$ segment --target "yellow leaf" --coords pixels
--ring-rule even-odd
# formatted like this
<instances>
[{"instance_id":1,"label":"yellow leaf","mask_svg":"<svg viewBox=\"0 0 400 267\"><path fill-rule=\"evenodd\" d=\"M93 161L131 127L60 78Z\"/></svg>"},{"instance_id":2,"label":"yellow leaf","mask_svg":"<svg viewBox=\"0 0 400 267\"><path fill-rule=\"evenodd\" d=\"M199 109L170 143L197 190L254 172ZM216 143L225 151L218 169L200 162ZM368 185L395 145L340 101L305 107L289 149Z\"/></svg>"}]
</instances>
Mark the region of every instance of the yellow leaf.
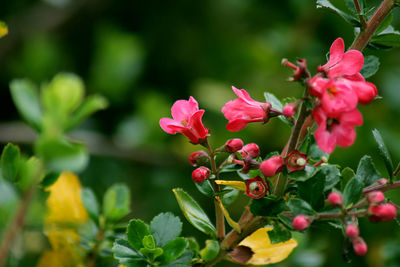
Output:
<instances>
[{"instance_id":1,"label":"yellow leaf","mask_svg":"<svg viewBox=\"0 0 400 267\"><path fill-rule=\"evenodd\" d=\"M281 261L287 258L295 247L297 246L297 242L293 239L288 240L288 241L275 244L271 244L269 237L267 232L272 230L272 227L268 227L264 228L260 228L241 242L238 246L245 246L250 248L254 253L250 259L246 264L261 265L276 263Z\"/></svg>"},{"instance_id":2,"label":"yellow leaf","mask_svg":"<svg viewBox=\"0 0 400 267\"><path fill-rule=\"evenodd\" d=\"M0 38L1 38L6 35L8 34L8 28L6 24L4 22L0 21Z\"/></svg>"},{"instance_id":3,"label":"yellow leaf","mask_svg":"<svg viewBox=\"0 0 400 267\"><path fill-rule=\"evenodd\" d=\"M215 180L215 183L221 185L225 185L230 186L234 188L238 189L242 191L246 191L246 184L244 182L240 181L235 181L219 180Z\"/></svg>"}]
</instances>

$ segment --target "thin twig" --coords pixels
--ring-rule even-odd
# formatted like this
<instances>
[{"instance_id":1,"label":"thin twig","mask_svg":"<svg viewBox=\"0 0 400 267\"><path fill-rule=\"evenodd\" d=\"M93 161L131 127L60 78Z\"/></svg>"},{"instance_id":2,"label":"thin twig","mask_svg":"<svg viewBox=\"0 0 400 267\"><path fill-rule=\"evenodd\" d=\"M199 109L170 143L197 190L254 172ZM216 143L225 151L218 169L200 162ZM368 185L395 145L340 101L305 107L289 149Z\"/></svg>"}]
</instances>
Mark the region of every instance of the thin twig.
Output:
<instances>
[{"instance_id":1,"label":"thin twig","mask_svg":"<svg viewBox=\"0 0 400 267\"><path fill-rule=\"evenodd\" d=\"M360 21L364 29L365 28L367 27L367 23L365 19L363 13L362 15L362 11L358 0L353 0L356 10L359 16Z\"/></svg>"}]
</instances>

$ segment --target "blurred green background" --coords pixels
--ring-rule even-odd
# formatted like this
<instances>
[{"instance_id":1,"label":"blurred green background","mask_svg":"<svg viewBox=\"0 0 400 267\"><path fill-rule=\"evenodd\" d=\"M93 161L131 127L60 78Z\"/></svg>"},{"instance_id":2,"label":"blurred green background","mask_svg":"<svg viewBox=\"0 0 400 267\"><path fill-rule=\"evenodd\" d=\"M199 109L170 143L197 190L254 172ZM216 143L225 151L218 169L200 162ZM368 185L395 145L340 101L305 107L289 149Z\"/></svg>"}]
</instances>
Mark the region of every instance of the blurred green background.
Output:
<instances>
[{"instance_id":1,"label":"blurred green background","mask_svg":"<svg viewBox=\"0 0 400 267\"><path fill-rule=\"evenodd\" d=\"M351 27L328 10L316 9L314 1L208 0L199 1L177 0L149 0L145 1L125 0L15 0L0 2L0 19L8 23L10 34L0 41L0 141L4 144L11 140L20 145L25 153L30 153L34 134L20 122L9 92L9 82L15 78L29 78L38 83L48 81L60 71L74 72L83 78L89 93L100 93L110 100L110 108L97 114L71 135L89 144L91 154L90 165L80 176L83 185L93 188L99 199L112 183L121 182L128 184L132 193L132 216L148 221L161 211L181 212L170 189L180 186L192 194L209 213L213 213L209 201L197 192L190 176L192 169L187 160L191 152L202 148L191 144L182 136L170 136L162 131L158 123L160 117L170 117L170 108L174 101L194 96L206 111L203 121L211 132L211 143L216 147L222 145L227 138L240 137L245 143L256 142L264 155L282 148L288 138L290 129L278 120L273 120L266 125L251 125L237 134L225 131L226 121L220 111L225 102L235 97L230 86L247 89L253 98L262 101L264 91L272 92L282 99L291 96L301 97L302 89L298 84L286 82L292 71L280 65L283 56L294 62L297 57L306 58L311 71L324 62L330 45L338 36L343 37L347 46L351 44L354 35ZM381 68L370 80L376 84L382 98L361 109L365 124L357 129L358 137L352 148L337 148L329 160L333 163L355 168L363 154L371 154L382 175L386 176L384 166L378 155L370 130L379 128L397 164L400 159L400 49L388 51L365 50L363 54L380 56ZM361 234L369 244L369 252L365 258L354 258L349 265L342 260L342 236L338 230L317 225L305 234L298 234L299 246L289 258L278 266L400 266L400 232L398 222L382 223L377 226L361 219ZM13 250L12 258L23 260L20 266L32 266L46 244L45 237L40 233L40 222L31 223L25 238L27 254ZM246 198L241 196L229 209L233 218L239 217ZM186 222L183 235L196 237L203 246L204 237ZM400 11L395 9L394 27L400 30ZM396 201L400 201L398 191L386 194ZM331 1L345 10L344 0ZM217 266L235 266L226 261ZM380 1L366 1L372 5Z\"/></svg>"}]
</instances>

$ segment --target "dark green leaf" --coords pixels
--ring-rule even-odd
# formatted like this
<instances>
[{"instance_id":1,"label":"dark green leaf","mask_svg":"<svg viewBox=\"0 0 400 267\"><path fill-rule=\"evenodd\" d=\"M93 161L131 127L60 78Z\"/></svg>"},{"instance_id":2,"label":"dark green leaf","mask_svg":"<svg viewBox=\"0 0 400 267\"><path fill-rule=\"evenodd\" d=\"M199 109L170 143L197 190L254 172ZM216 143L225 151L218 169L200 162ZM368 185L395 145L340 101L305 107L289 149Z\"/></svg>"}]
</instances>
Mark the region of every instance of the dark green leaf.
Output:
<instances>
[{"instance_id":1,"label":"dark green leaf","mask_svg":"<svg viewBox=\"0 0 400 267\"><path fill-rule=\"evenodd\" d=\"M153 218L150 224L150 232L154 237L156 241L157 246L162 247L172 240L179 236L181 232L182 228L182 223L179 218L180 217L175 216L171 213L167 212L168 213L162 213Z\"/></svg>"},{"instance_id":2,"label":"dark green leaf","mask_svg":"<svg viewBox=\"0 0 400 267\"><path fill-rule=\"evenodd\" d=\"M144 247L146 248L141 248L139 251L148 258L152 261L163 254L163 249L161 248L150 248Z\"/></svg>"},{"instance_id":3,"label":"dark green leaf","mask_svg":"<svg viewBox=\"0 0 400 267\"><path fill-rule=\"evenodd\" d=\"M380 173L376 170L375 166L371 157L367 155L365 155L360 161L357 170L356 174L361 180L359 181L363 182L364 186L368 186L375 182L376 181L381 178L381 177Z\"/></svg>"},{"instance_id":4,"label":"dark green leaf","mask_svg":"<svg viewBox=\"0 0 400 267\"><path fill-rule=\"evenodd\" d=\"M127 186L123 184L114 184L107 190L104 196L103 201L103 214L108 221L117 221L127 215L130 211L130 192Z\"/></svg>"},{"instance_id":5,"label":"dark green leaf","mask_svg":"<svg viewBox=\"0 0 400 267\"><path fill-rule=\"evenodd\" d=\"M128 241L126 240L121 239L117 239L114 243L112 250L113 254L114 254L114 258L118 260L120 264L124 264L128 266L133 266L129 264L132 264L144 262L145 262L145 259L141 253L132 249L129 245ZM145 265L142 266L146 266L146 263Z\"/></svg>"},{"instance_id":6,"label":"dark green leaf","mask_svg":"<svg viewBox=\"0 0 400 267\"><path fill-rule=\"evenodd\" d=\"M278 215L278 214L287 209L286 202L282 199L278 199L271 197L265 197L267 198L253 199L250 208L251 213L257 216L266 216L270 217Z\"/></svg>"},{"instance_id":7,"label":"dark green leaf","mask_svg":"<svg viewBox=\"0 0 400 267\"><path fill-rule=\"evenodd\" d=\"M220 248L219 244L217 240L206 240L206 245L200 252L201 258L206 262L213 260L218 254L220 249Z\"/></svg>"},{"instance_id":8,"label":"dark green leaf","mask_svg":"<svg viewBox=\"0 0 400 267\"><path fill-rule=\"evenodd\" d=\"M274 228L270 231L268 231L268 235L270 239L271 244L275 244L287 241L292 237L291 232L279 222L274 222L273 227Z\"/></svg>"},{"instance_id":9,"label":"dark green leaf","mask_svg":"<svg viewBox=\"0 0 400 267\"><path fill-rule=\"evenodd\" d=\"M316 213L309 204L305 201L301 199L297 198L293 198L289 200L287 206L288 204L289 209L293 212L294 215L304 214L305 215L313 215Z\"/></svg>"},{"instance_id":10,"label":"dark green leaf","mask_svg":"<svg viewBox=\"0 0 400 267\"><path fill-rule=\"evenodd\" d=\"M364 78L368 78L372 76L378 71L380 64L379 58L375 56L371 55L364 57L364 63L363 67L360 72L364 77Z\"/></svg>"},{"instance_id":11,"label":"dark green leaf","mask_svg":"<svg viewBox=\"0 0 400 267\"><path fill-rule=\"evenodd\" d=\"M20 151L18 147L10 143L8 143L4 148L1 157L1 167L3 178L4 178L12 182L16 182L20 166Z\"/></svg>"},{"instance_id":12,"label":"dark green leaf","mask_svg":"<svg viewBox=\"0 0 400 267\"><path fill-rule=\"evenodd\" d=\"M223 166L223 168L221 169L219 173L231 172L235 172L242 169L243 167L243 166L236 164L231 164Z\"/></svg>"},{"instance_id":13,"label":"dark green leaf","mask_svg":"<svg viewBox=\"0 0 400 267\"><path fill-rule=\"evenodd\" d=\"M199 183L195 183L195 185L200 192L205 195L209 197L213 197L214 195L214 191L212 186L210 180L209 181L208 179L204 181Z\"/></svg>"},{"instance_id":14,"label":"dark green leaf","mask_svg":"<svg viewBox=\"0 0 400 267\"><path fill-rule=\"evenodd\" d=\"M89 215L96 223L98 221L99 211L99 205L95 195L93 191L89 188L83 188L81 191L81 195L83 204Z\"/></svg>"},{"instance_id":15,"label":"dark green leaf","mask_svg":"<svg viewBox=\"0 0 400 267\"><path fill-rule=\"evenodd\" d=\"M356 203L360 200L362 193L362 192L364 185L360 178L357 174L356 176L351 179L347 184L343 192L343 196L344 202L345 207L349 207L351 205Z\"/></svg>"},{"instance_id":16,"label":"dark green leaf","mask_svg":"<svg viewBox=\"0 0 400 267\"><path fill-rule=\"evenodd\" d=\"M135 220L130 220L127 229L127 237L128 241L132 247L136 250L138 250L143 247L142 242L143 238L151 234L149 228L143 221L138 219L133 219Z\"/></svg>"},{"instance_id":17,"label":"dark green leaf","mask_svg":"<svg viewBox=\"0 0 400 267\"><path fill-rule=\"evenodd\" d=\"M332 189L336 184L340 182L341 178L340 172L338 168L334 165L326 165L321 167L321 171L325 176L325 184L324 191L326 191Z\"/></svg>"},{"instance_id":18,"label":"dark green leaf","mask_svg":"<svg viewBox=\"0 0 400 267\"><path fill-rule=\"evenodd\" d=\"M158 267L188 267L192 266L190 264L192 260L193 256L193 253L189 250L185 250L185 252L177 259L169 263L162 264Z\"/></svg>"},{"instance_id":19,"label":"dark green leaf","mask_svg":"<svg viewBox=\"0 0 400 267\"><path fill-rule=\"evenodd\" d=\"M330 9L336 13L340 16L348 23L353 26L357 26L356 27L360 26L360 24L358 20L352 16L335 7L330 1L326 0L317 0L316 4L317 4L316 8L322 8L322 7Z\"/></svg>"},{"instance_id":20,"label":"dark green leaf","mask_svg":"<svg viewBox=\"0 0 400 267\"><path fill-rule=\"evenodd\" d=\"M60 175L60 172L51 172L46 174L41 183L42 186L45 187L45 188L50 186L55 183Z\"/></svg>"},{"instance_id":21,"label":"dark green leaf","mask_svg":"<svg viewBox=\"0 0 400 267\"><path fill-rule=\"evenodd\" d=\"M325 186L325 174L321 168L318 172L305 182L298 182L298 196L302 199L309 203L314 209L318 209L322 207L324 199L323 198L323 194Z\"/></svg>"},{"instance_id":22,"label":"dark green leaf","mask_svg":"<svg viewBox=\"0 0 400 267\"><path fill-rule=\"evenodd\" d=\"M196 228L202 232L210 235L215 236L216 229L215 228L206 214L203 210L198 204L191 196L181 189L177 188L172 190L173 191L180 207L184 215L189 222Z\"/></svg>"},{"instance_id":23,"label":"dark green leaf","mask_svg":"<svg viewBox=\"0 0 400 267\"><path fill-rule=\"evenodd\" d=\"M341 186L341 190L343 191L346 185L355 175L355 173L351 168L347 167L343 169L341 173L342 179Z\"/></svg>"},{"instance_id":24,"label":"dark green leaf","mask_svg":"<svg viewBox=\"0 0 400 267\"><path fill-rule=\"evenodd\" d=\"M283 107L283 105L279 99L273 94L271 93L265 92L264 94L266 101L270 103L272 108L278 110L278 111L282 111ZM290 126L293 124L286 118L287 117L282 116L278 116L279 119Z\"/></svg>"},{"instance_id":25,"label":"dark green leaf","mask_svg":"<svg viewBox=\"0 0 400 267\"><path fill-rule=\"evenodd\" d=\"M382 33L377 36L373 37L370 42L373 44L382 45L388 47L399 47L400 45L400 33Z\"/></svg>"},{"instance_id":26,"label":"dark green leaf","mask_svg":"<svg viewBox=\"0 0 400 267\"><path fill-rule=\"evenodd\" d=\"M185 238L180 237L182 238L177 238L167 243L163 248L164 253L161 259L162 262L170 262L176 259L182 255L188 245L188 243Z\"/></svg>"},{"instance_id":27,"label":"dark green leaf","mask_svg":"<svg viewBox=\"0 0 400 267\"><path fill-rule=\"evenodd\" d=\"M233 203L237 198L239 196L240 190L234 188L230 188L229 191L221 196L221 200L224 206L226 207Z\"/></svg>"},{"instance_id":28,"label":"dark green leaf","mask_svg":"<svg viewBox=\"0 0 400 267\"><path fill-rule=\"evenodd\" d=\"M42 111L41 109L37 87L33 83L28 80L13 80L10 84L11 94L13 101L17 108L19 113L24 120L36 130L40 131L41 127Z\"/></svg>"},{"instance_id":29,"label":"dark green leaf","mask_svg":"<svg viewBox=\"0 0 400 267\"><path fill-rule=\"evenodd\" d=\"M379 35L382 32L389 27L392 22L393 18L394 17L392 12L390 12L385 18L381 24L379 26L375 32L375 35Z\"/></svg>"},{"instance_id":30,"label":"dark green leaf","mask_svg":"<svg viewBox=\"0 0 400 267\"><path fill-rule=\"evenodd\" d=\"M288 178L289 178L296 181L305 181L312 177L316 172L317 170L318 169L311 165L306 165L304 169L288 173Z\"/></svg>"},{"instance_id":31,"label":"dark green leaf","mask_svg":"<svg viewBox=\"0 0 400 267\"><path fill-rule=\"evenodd\" d=\"M393 173L393 163L389 152L386 146L380 133L377 129L374 129L372 132L374 136L375 140L378 145L379 150L382 157L385 163L389 176L390 177L392 177Z\"/></svg>"}]
</instances>

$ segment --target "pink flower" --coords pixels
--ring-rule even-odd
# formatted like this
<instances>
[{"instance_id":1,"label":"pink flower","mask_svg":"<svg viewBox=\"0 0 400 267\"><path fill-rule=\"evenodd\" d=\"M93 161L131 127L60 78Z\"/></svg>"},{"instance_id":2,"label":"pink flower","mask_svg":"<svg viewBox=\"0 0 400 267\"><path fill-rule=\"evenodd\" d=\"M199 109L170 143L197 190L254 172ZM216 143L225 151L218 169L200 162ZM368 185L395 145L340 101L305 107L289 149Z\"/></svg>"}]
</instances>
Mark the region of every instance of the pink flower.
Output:
<instances>
[{"instance_id":1,"label":"pink flower","mask_svg":"<svg viewBox=\"0 0 400 267\"><path fill-rule=\"evenodd\" d=\"M169 118L164 118L160 119L159 123L162 129L166 132L170 134L182 133L184 135L194 144L202 143L205 139L209 133L209 129L205 128L202 122L202 117L204 113L204 110L199 110L198 104L196 100L191 96L188 101L184 100L179 100L174 103L171 109L171 112L173 119Z\"/></svg>"},{"instance_id":2,"label":"pink flower","mask_svg":"<svg viewBox=\"0 0 400 267\"><path fill-rule=\"evenodd\" d=\"M238 97L237 99L230 101L222 108L222 112L229 121L226 127L228 131L239 131L246 127L248 123L255 122L263 122L265 123L269 121L268 113L271 107L271 104L267 102L260 102L253 100L247 92L243 89L240 90L232 86L233 90Z\"/></svg>"},{"instance_id":3,"label":"pink flower","mask_svg":"<svg viewBox=\"0 0 400 267\"><path fill-rule=\"evenodd\" d=\"M254 143L250 143L243 146L243 147L239 152L242 156L244 158L248 156L252 158L254 158L260 155L260 149L258 145Z\"/></svg>"},{"instance_id":4,"label":"pink flower","mask_svg":"<svg viewBox=\"0 0 400 267\"><path fill-rule=\"evenodd\" d=\"M328 196L327 200L328 200L329 203L333 206L339 206L343 205L343 199L341 194L336 192L331 192Z\"/></svg>"},{"instance_id":5,"label":"pink flower","mask_svg":"<svg viewBox=\"0 0 400 267\"><path fill-rule=\"evenodd\" d=\"M265 178L266 177L272 177L282 170L284 165L284 161L282 157L275 155L277 156L273 156L266 160L261 163L260 168L261 171Z\"/></svg>"},{"instance_id":6,"label":"pink flower","mask_svg":"<svg viewBox=\"0 0 400 267\"><path fill-rule=\"evenodd\" d=\"M318 128L315 133L316 142L321 150L327 153L332 153L336 145L343 147L351 146L354 142L356 137L356 132L354 127L362 125L363 121L361 114L357 109L347 112L342 113L338 116L332 117L328 116L320 106L313 110L312 114L314 118L318 125Z\"/></svg>"},{"instance_id":7,"label":"pink flower","mask_svg":"<svg viewBox=\"0 0 400 267\"><path fill-rule=\"evenodd\" d=\"M189 158L189 161L192 166L195 166L200 165L205 163L209 160L209 156L205 151L201 150L192 153Z\"/></svg>"},{"instance_id":8,"label":"pink flower","mask_svg":"<svg viewBox=\"0 0 400 267\"><path fill-rule=\"evenodd\" d=\"M242 149L244 144L242 140L238 138L234 138L227 141L224 146L227 153L233 153Z\"/></svg>"},{"instance_id":9,"label":"pink flower","mask_svg":"<svg viewBox=\"0 0 400 267\"><path fill-rule=\"evenodd\" d=\"M351 223L347 225L345 231L346 235L350 238L356 238L359 234L359 230L358 226L354 223Z\"/></svg>"},{"instance_id":10,"label":"pink flower","mask_svg":"<svg viewBox=\"0 0 400 267\"><path fill-rule=\"evenodd\" d=\"M369 193L368 192L367 198L370 203L379 203L384 202L385 198L385 197L382 191L373 191Z\"/></svg>"},{"instance_id":11,"label":"pink flower","mask_svg":"<svg viewBox=\"0 0 400 267\"><path fill-rule=\"evenodd\" d=\"M296 114L297 110L297 105L294 103L290 103L288 104L283 107L282 114L286 117L291 117Z\"/></svg>"},{"instance_id":12,"label":"pink flower","mask_svg":"<svg viewBox=\"0 0 400 267\"><path fill-rule=\"evenodd\" d=\"M211 174L211 170L206 167L202 166L196 169L192 172L192 180L197 183L203 182L204 181L209 178Z\"/></svg>"},{"instance_id":13,"label":"pink flower","mask_svg":"<svg viewBox=\"0 0 400 267\"><path fill-rule=\"evenodd\" d=\"M309 227L311 223L311 218L307 216L303 215L299 215L295 217L292 222L292 225L295 230L302 231Z\"/></svg>"},{"instance_id":14,"label":"pink flower","mask_svg":"<svg viewBox=\"0 0 400 267\"><path fill-rule=\"evenodd\" d=\"M287 168L288 172L291 172L299 170L303 170L308 162L307 157L307 155L296 150L294 150L290 152L285 159L285 164Z\"/></svg>"},{"instance_id":15,"label":"pink flower","mask_svg":"<svg viewBox=\"0 0 400 267\"><path fill-rule=\"evenodd\" d=\"M397 215L396 207L392 204L391 203L387 203L385 204L381 204L369 207L368 211L371 215L368 219L372 222L381 222L390 221L394 219Z\"/></svg>"},{"instance_id":16,"label":"pink flower","mask_svg":"<svg viewBox=\"0 0 400 267\"><path fill-rule=\"evenodd\" d=\"M257 176L258 177L252 178L246 181L246 194L250 197L256 199L258 199L263 197L266 195L268 188L267 184L265 182L261 177Z\"/></svg>"},{"instance_id":17,"label":"pink flower","mask_svg":"<svg viewBox=\"0 0 400 267\"><path fill-rule=\"evenodd\" d=\"M353 240L353 248L356 255L361 256L365 255L367 253L368 247L367 249L367 244L365 242L361 237L358 237Z\"/></svg>"}]
</instances>

